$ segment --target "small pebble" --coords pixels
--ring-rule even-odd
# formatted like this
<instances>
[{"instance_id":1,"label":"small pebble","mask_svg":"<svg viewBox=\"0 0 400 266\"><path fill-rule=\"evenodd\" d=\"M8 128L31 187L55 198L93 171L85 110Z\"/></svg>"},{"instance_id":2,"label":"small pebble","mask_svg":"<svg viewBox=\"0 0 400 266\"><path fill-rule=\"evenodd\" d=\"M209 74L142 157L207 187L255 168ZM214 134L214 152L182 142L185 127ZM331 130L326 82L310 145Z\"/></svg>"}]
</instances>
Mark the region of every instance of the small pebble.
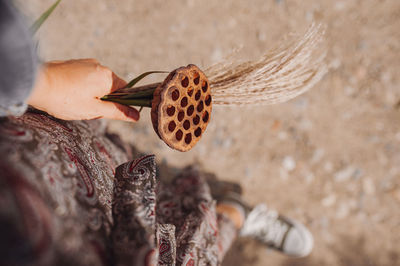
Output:
<instances>
[{"instance_id":1,"label":"small pebble","mask_svg":"<svg viewBox=\"0 0 400 266\"><path fill-rule=\"evenodd\" d=\"M325 153L324 149L320 148L317 148L314 152L312 157L311 159L311 163L313 164L317 163L321 160Z\"/></svg>"},{"instance_id":2,"label":"small pebble","mask_svg":"<svg viewBox=\"0 0 400 266\"><path fill-rule=\"evenodd\" d=\"M260 41L266 41L267 37L267 35L263 32L257 32L257 39Z\"/></svg>"},{"instance_id":3,"label":"small pebble","mask_svg":"<svg viewBox=\"0 0 400 266\"><path fill-rule=\"evenodd\" d=\"M284 131L280 132L279 131L278 137L280 140L284 140L288 139L288 133Z\"/></svg>"},{"instance_id":4,"label":"small pebble","mask_svg":"<svg viewBox=\"0 0 400 266\"><path fill-rule=\"evenodd\" d=\"M346 181L354 174L355 170L355 168L351 166L348 167L334 174L334 178L337 182L341 182Z\"/></svg>"},{"instance_id":5,"label":"small pebble","mask_svg":"<svg viewBox=\"0 0 400 266\"><path fill-rule=\"evenodd\" d=\"M356 89L354 87L350 86L346 86L344 89L344 93L348 96L352 96L356 93Z\"/></svg>"},{"instance_id":6,"label":"small pebble","mask_svg":"<svg viewBox=\"0 0 400 266\"><path fill-rule=\"evenodd\" d=\"M327 161L326 163L325 161L324 168L325 172L329 173L332 172L333 168L333 163L329 161Z\"/></svg>"},{"instance_id":7,"label":"small pebble","mask_svg":"<svg viewBox=\"0 0 400 266\"><path fill-rule=\"evenodd\" d=\"M315 179L315 177L313 173L311 172L307 172L304 177L307 184L308 184L312 183Z\"/></svg>"},{"instance_id":8,"label":"small pebble","mask_svg":"<svg viewBox=\"0 0 400 266\"><path fill-rule=\"evenodd\" d=\"M375 186L371 178L366 178L364 179L363 180L362 185L364 193L368 195L374 195L375 193Z\"/></svg>"},{"instance_id":9,"label":"small pebble","mask_svg":"<svg viewBox=\"0 0 400 266\"><path fill-rule=\"evenodd\" d=\"M282 164L283 168L287 170L287 171L291 171L295 169L296 165L296 163L292 156L286 156L283 160Z\"/></svg>"},{"instance_id":10,"label":"small pebble","mask_svg":"<svg viewBox=\"0 0 400 266\"><path fill-rule=\"evenodd\" d=\"M334 205L336 201L336 195L334 194L332 194L322 199L321 204L325 207L329 207Z\"/></svg>"},{"instance_id":11,"label":"small pebble","mask_svg":"<svg viewBox=\"0 0 400 266\"><path fill-rule=\"evenodd\" d=\"M340 59L338 58L336 58L332 60L329 65L330 65L330 68L334 69L338 69L342 64Z\"/></svg>"},{"instance_id":12,"label":"small pebble","mask_svg":"<svg viewBox=\"0 0 400 266\"><path fill-rule=\"evenodd\" d=\"M350 209L348 205L349 204L343 203L341 203L338 208L336 212L336 218L338 219L342 219L347 217L350 211Z\"/></svg>"},{"instance_id":13,"label":"small pebble","mask_svg":"<svg viewBox=\"0 0 400 266\"><path fill-rule=\"evenodd\" d=\"M338 1L340 2L336 2L334 6L335 10L339 11L343 11L341 10L345 9L346 5L346 2L342 1Z\"/></svg>"},{"instance_id":14,"label":"small pebble","mask_svg":"<svg viewBox=\"0 0 400 266\"><path fill-rule=\"evenodd\" d=\"M211 60L215 62L217 62L221 60L222 58L222 50L219 48L215 48L212 53L211 56Z\"/></svg>"}]
</instances>

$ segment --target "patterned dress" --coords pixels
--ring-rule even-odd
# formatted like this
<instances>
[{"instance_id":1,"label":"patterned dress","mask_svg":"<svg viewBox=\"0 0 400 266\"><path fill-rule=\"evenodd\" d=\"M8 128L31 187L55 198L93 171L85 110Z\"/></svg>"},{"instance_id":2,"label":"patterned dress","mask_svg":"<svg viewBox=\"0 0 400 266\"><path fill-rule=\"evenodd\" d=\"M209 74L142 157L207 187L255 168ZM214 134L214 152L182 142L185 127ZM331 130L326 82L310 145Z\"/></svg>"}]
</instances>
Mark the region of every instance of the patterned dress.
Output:
<instances>
[{"instance_id":1,"label":"patterned dress","mask_svg":"<svg viewBox=\"0 0 400 266\"><path fill-rule=\"evenodd\" d=\"M20 117L9 117L0 119L0 234L0 265L219 265L236 236L236 231L232 222L225 217L215 213L215 202L211 196L209 187L202 173L191 166L170 178L160 178L156 171L155 159L153 155L142 156L135 160L127 161L133 155L132 149L122 143L118 137L105 133L104 125L98 121L62 121L45 114L31 111Z\"/></svg>"}]
</instances>

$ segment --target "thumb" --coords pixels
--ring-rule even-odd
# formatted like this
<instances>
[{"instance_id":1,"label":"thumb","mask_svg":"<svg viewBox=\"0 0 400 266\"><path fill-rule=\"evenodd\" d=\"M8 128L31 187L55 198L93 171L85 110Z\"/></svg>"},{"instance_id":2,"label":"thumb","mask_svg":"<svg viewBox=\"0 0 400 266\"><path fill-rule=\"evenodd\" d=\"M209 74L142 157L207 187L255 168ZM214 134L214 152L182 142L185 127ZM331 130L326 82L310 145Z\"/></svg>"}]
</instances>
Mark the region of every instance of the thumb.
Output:
<instances>
[{"instance_id":1,"label":"thumb","mask_svg":"<svg viewBox=\"0 0 400 266\"><path fill-rule=\"evenodd\" d=\"M108 102L103 102L102 105L102 114L104 118L114 119L119 120L131 122L135 122L139 120L140 116L139 112L134 108L120 104L116 103Z\"/></svg>"}]
</instances>

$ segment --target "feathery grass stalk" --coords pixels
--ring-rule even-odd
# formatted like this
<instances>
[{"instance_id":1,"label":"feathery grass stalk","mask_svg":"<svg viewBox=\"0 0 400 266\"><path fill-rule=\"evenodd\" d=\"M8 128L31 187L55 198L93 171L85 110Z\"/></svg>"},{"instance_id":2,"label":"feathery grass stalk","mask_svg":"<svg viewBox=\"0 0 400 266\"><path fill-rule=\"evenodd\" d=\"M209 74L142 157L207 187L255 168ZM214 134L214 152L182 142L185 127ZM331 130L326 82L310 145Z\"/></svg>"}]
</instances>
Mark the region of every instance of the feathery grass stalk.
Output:
<instances>
[{"instance_id":1,"label":"feathery grass stalk","mask_svg":"<svg viewBox=\"0 0 400 266\"><path fill-rule=\"evenodd\" d=\"M327 71L327 67L324 61L326 54L321 43L323 42L324 28L321 24L312 24L303 37L289 42L275 50L261 57L258 61L238 62L231 58L223 62L217 63L204 71L210 82L211 92L213 100L213 104L222 105L242 105L246 104L255 105L266 105L279 103L287 101L303 93L315 85L324 76ZM152 98L152 94L160 83L156 83L134 88L126 88L118 90L102 98L102 100L111 101L122 103L122 101L129 105L149 107L147 103ZM148 74L157 72L146 72L135 79L136 82Z\"/></svg>"},{"instance_id":2,"label":"feathery grass stalk","mask_svg":"<svg viewBox=\"0 0 400 266\"><path fill-rule=\"evenodd\" d=\"M303 37L294 40L263 56L258 61L238 62L231 58L223 62L218 63L205 70L206 75L209 77L214 104L221 105L242 105L246 104L257 105L264 105L280 103L287 101L303 93L315 85L324 76L327 71L326 65L324 61L326 54L322 44L324 32L324 27L319 24L312 24Z\"/></svg>"}]
</instances>

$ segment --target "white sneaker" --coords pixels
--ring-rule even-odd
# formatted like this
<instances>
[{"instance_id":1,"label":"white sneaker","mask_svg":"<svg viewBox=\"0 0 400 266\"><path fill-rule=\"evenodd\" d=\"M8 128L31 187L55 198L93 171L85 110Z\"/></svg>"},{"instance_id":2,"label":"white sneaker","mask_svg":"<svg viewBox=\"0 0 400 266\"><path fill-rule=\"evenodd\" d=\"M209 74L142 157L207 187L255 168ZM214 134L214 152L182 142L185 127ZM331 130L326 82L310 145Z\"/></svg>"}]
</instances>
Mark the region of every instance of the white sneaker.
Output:
<instances>
[{"instance_id":1,"label":"white sneaker","mask_svg":"<svg viewBox=\"0 0 400 266\"><path fill-rule=\"evenodd\" d=\"M311 253L313 246L313 239L312 235L304 225L290 219L280 216L275 210L269 210L265 204L259 204L249 213L240 232L241 236L251 237L256 239L267 246L278 250L289 256L302 257L309 255Z\"/></svg>"}]
</instances>

